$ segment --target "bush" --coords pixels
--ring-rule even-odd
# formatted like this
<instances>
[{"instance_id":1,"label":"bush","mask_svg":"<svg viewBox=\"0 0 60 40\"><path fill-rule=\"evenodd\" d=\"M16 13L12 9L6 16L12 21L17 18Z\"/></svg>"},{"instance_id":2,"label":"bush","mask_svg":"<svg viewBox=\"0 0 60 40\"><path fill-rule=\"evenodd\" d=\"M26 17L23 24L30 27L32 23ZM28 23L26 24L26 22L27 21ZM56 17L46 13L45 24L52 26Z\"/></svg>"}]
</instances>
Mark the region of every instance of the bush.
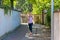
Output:
<instances>
[{"instance_id":1,"label":"bush","mask_svg":"<svg viewBox=\"0 0 60 40\"><path fill-rule=\"evenodd\" d=\"M49 13L47 13L46 18L46 24L47 26L51 26L51 14Z\"/></svg>"}]
</instances>

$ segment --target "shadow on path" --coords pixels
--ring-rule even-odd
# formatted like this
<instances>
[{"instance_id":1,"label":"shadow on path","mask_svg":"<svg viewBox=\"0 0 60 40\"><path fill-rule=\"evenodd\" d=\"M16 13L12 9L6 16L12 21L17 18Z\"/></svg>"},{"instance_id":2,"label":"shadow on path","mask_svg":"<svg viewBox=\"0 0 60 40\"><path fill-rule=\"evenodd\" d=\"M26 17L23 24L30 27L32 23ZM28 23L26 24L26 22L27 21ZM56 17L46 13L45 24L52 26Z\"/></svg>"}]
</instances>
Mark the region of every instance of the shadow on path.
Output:
<instances>
[{"instance_id":1,"label":"shadow on path","mask_svg":"<svg viewBox=\"0 0 60 40\"><path fill-rule=\"evenodd\" d=\"M9 35L2 40L27 40L25 37L25 35L27 31L28 27L27 29L26 25L21 25L18 29L9 34L7 34Z\"/></svg>"},{"instance_id":2,"label":"shadow on path","mask_svg":"<svg viewBox=\"0 0 60 40\"><path fill-rule=\"evenodd\" d=\"M38 30L42 32L41 36L43 33L43 37L40 38L39 36L39 38L31 39L26 38L25 36L28 31L28 29L27 25L22 25L20 26L19 27L19 28L6 36L3 40L50 40L50 37L49 39L45 38L46 39L42 38L46 35L47 37L47 33L49 37L50 36L50 32L46 32L41 30ZM40 29L42 29L41 26Z\"/></svg>"}]
</instances>

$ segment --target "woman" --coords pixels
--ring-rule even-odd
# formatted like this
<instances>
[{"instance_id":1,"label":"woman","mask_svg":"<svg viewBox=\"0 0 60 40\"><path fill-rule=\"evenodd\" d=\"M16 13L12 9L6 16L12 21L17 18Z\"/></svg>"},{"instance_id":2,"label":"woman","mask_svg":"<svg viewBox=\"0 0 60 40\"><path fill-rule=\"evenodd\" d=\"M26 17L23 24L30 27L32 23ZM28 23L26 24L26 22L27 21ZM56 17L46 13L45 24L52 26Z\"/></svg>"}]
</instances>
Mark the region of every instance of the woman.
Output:
<instances>
[{"instance_id":1,"label":"woman","mask_svg":"<svg viewBox=\"0 0 60 40\"><path fill-rule=\"evenodd\" d=\"M31 36L32 35L32 31L33 21L32 13L30 12L29 11L28 20L28 24L30 32L29 35Z\"/></svg>"}]
</instances>

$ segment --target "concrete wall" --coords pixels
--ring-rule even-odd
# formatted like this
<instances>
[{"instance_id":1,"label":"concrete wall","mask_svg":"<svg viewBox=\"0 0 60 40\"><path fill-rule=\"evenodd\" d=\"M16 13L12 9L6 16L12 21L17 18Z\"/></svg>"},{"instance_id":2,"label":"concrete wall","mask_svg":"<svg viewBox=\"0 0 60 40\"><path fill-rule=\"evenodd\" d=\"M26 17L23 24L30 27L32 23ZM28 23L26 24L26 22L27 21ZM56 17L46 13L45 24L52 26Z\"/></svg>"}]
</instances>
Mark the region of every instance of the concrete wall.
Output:
<instances>
[{"instance_id":1,"label":"concrete wall","mask_svg":"<svg viewBox=\"0 0 60 40\"><path fill-rule=\"evenodd\" d=\"M0 9L0 36L1 36L8 32L13 30L18 26L20 25L20 12L16 11L11 11L11 16L8 11L8 15L4 15L4 9Z\"/></svg>"},{"instance_id":2,"label":"concrete wall","mask_svg":"<svg viewBox=\"0 0 60 40\"><path fill-rule=\"evenodd\" d=\"M60 10L59 12L55 12L54 15L54 40L60 40Z\"/></svg>"}]
</instances>

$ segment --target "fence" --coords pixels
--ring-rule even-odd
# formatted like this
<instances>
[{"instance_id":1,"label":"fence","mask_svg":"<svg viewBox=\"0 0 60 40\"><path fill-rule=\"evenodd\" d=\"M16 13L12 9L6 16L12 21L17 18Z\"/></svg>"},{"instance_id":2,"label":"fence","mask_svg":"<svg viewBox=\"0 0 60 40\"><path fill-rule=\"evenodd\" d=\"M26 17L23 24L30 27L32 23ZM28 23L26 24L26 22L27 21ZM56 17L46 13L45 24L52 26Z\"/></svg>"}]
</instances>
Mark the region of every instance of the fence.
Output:
<instances>
[{"instance_id":1,"label":"fence","mask_svg":"<svg viewBox=\"0 0 60 40\"><path fill-rule=\"evenodd\" d=\"M32 16L35 18L33 20L35 24L42 24L42 14L33 14ZM21 14L22 17L21 17L21 23L27 23L27 17L25 15L27 15L27 14ZM45 20L46 20L45 18L46 18L46 15L44 14L44 24L45 24ZM24 16L24 17L23 16Z\"/></svg>"}]
</instances>

